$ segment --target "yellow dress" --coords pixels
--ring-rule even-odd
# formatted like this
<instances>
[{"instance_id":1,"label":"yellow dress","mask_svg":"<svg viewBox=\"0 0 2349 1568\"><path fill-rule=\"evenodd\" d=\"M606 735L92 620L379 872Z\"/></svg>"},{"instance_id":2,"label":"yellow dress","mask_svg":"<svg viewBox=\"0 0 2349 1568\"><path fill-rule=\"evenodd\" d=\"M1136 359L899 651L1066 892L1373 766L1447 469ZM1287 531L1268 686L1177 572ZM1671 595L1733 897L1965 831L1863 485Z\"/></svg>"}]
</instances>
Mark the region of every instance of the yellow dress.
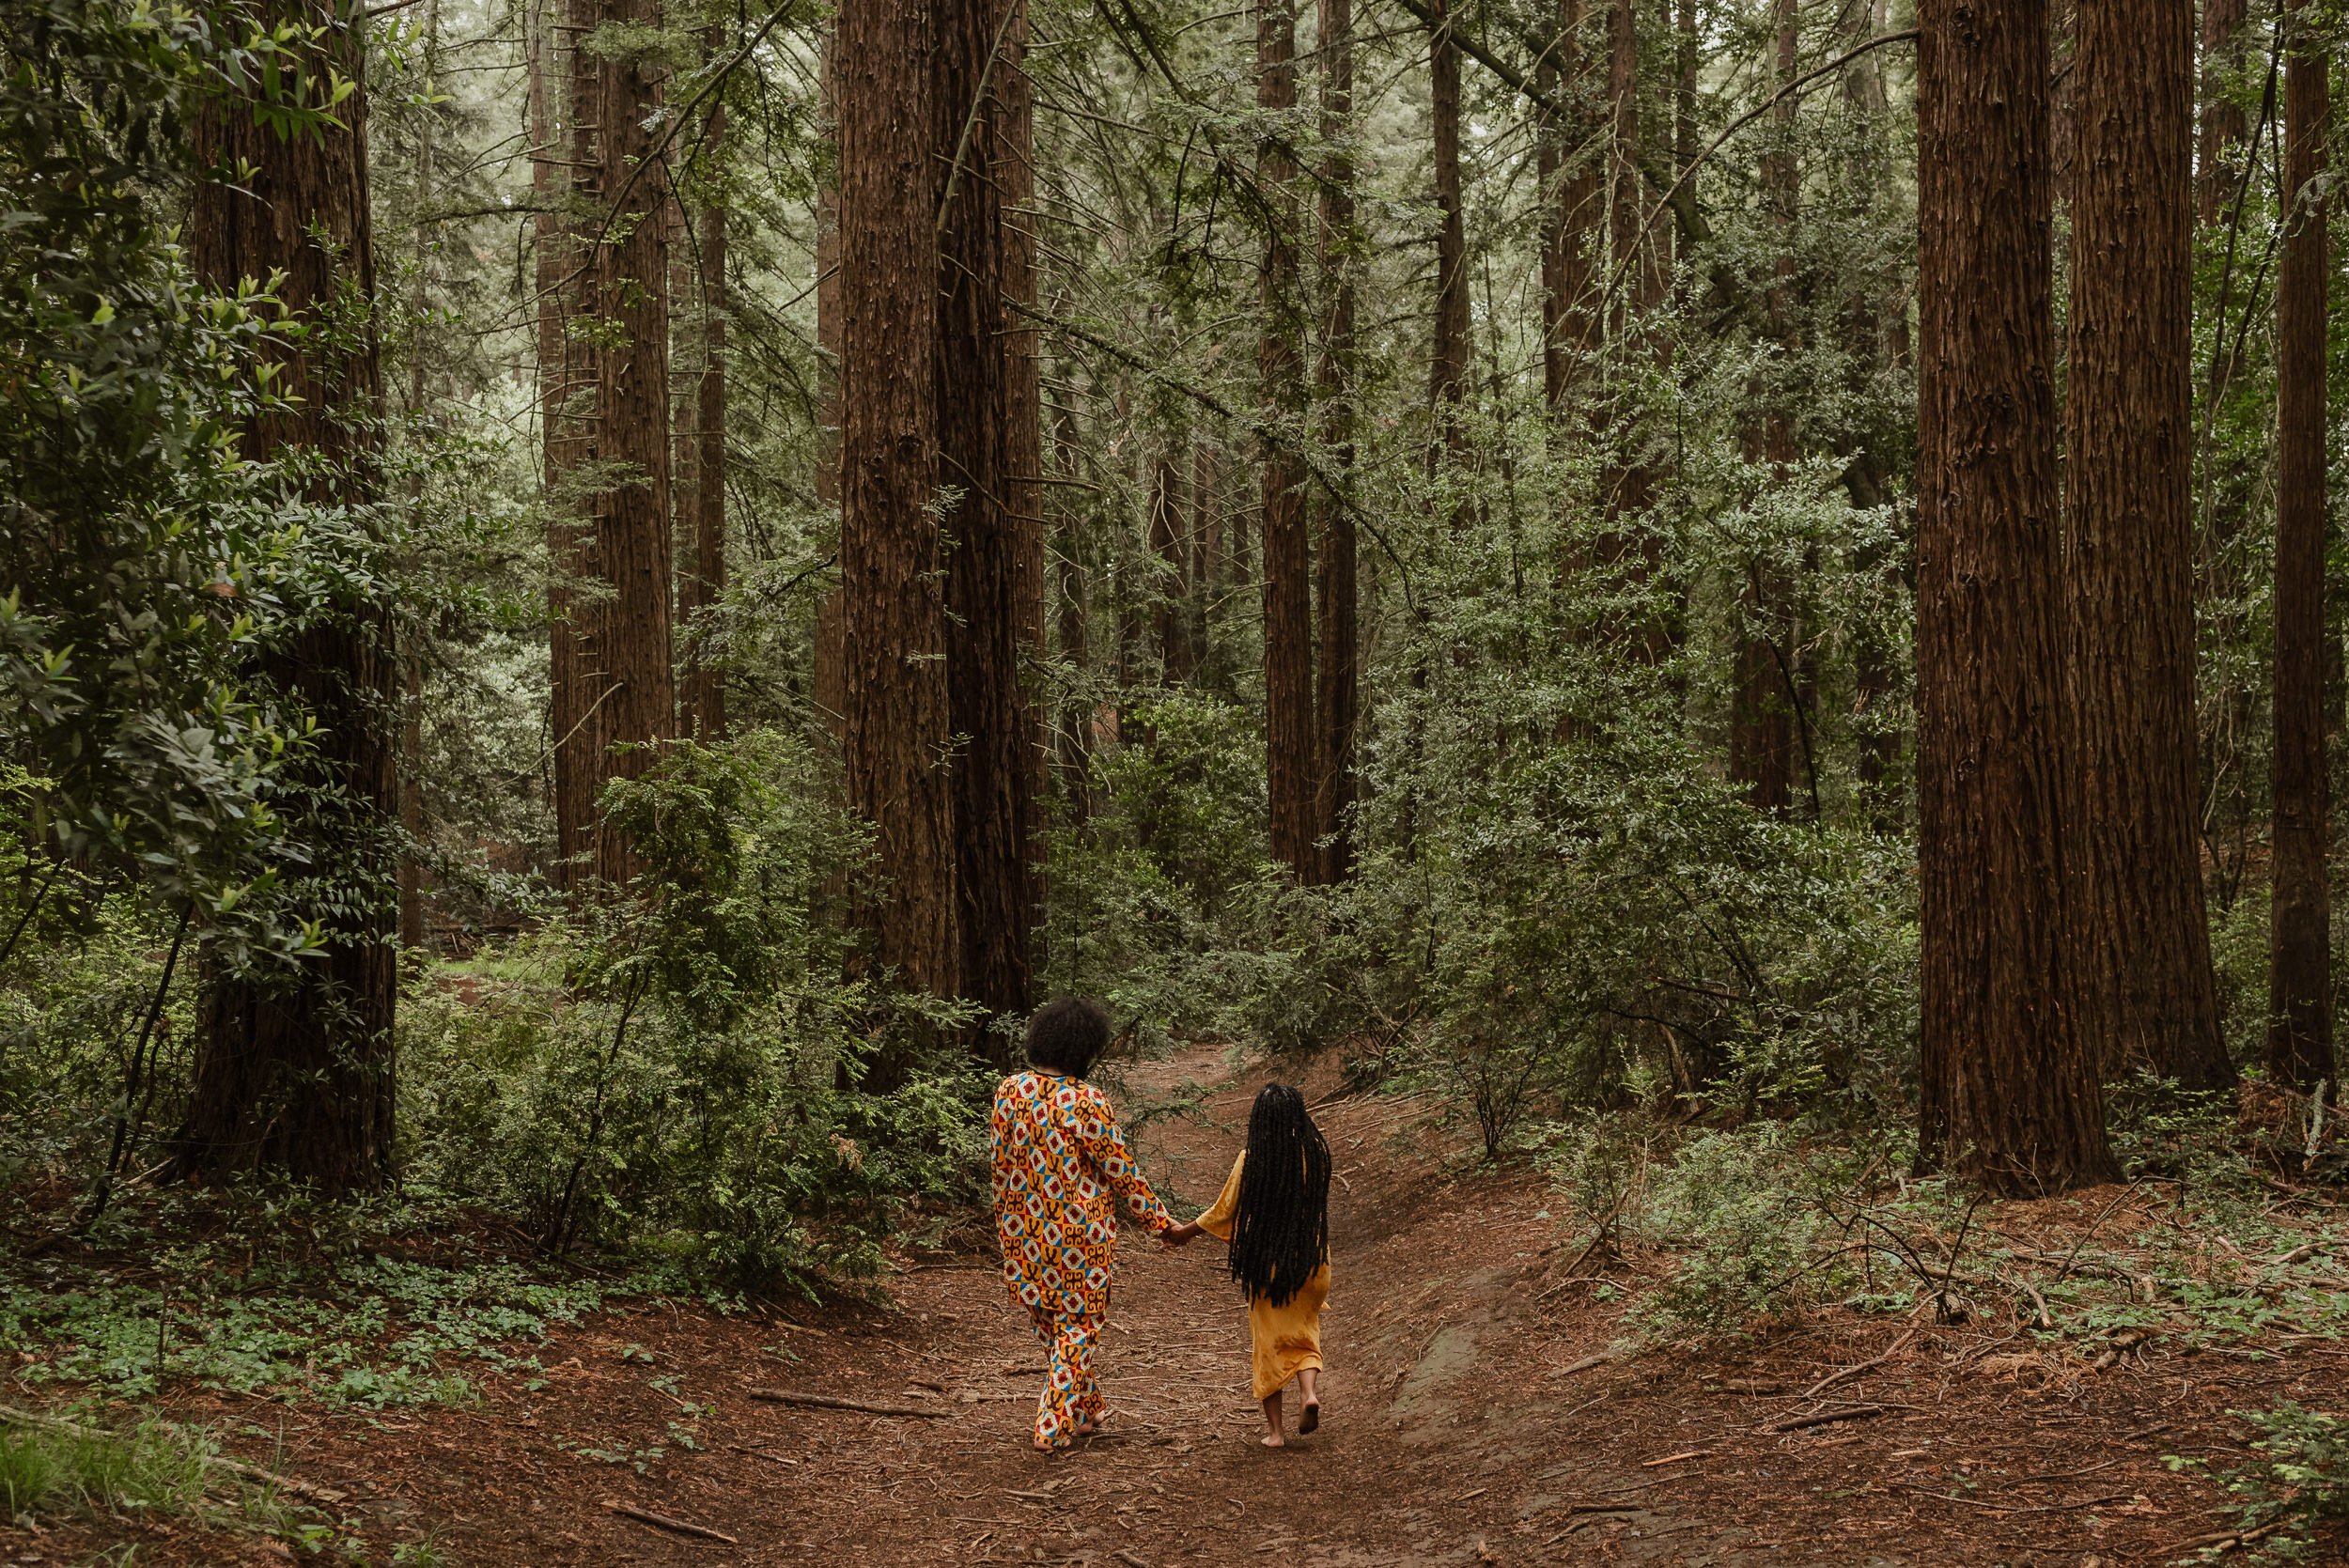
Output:
<instances>
[{"instance_id":1,"label":"yellow dress","mask_svg":"<svg viewBox=\"0 0 2349 1568\"><path fill-rule=\"evenodd\" d=\"M1330 1269L1326 1260L1295 1296L1277 1308L1261 1299L1251 1299L1249 1313L1252 1345L1252 1396L1260 1402L1281 1389L1299 1371L1321 1369L1320 1317L1329 1290ZM1237 1157L1218 1200L1196 1221L1202 1230L1229 1243L1232 1238L1245 1157L1245 1150Z\"/></svg>"}]
</instances>

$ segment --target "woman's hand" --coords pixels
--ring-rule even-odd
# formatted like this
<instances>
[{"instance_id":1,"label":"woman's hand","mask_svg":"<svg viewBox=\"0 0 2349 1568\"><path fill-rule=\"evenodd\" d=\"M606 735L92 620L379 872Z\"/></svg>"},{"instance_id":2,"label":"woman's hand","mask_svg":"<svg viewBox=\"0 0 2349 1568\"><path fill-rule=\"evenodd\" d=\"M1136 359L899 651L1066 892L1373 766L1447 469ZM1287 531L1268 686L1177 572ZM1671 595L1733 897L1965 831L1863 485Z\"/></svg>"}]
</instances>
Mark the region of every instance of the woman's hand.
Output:
<instances>
[{"instance_id":1,"label":"woman's hand","mask_svg":"<svg viewBox=\"0 0 2349 1568\"><path fill-rule=\"evenodd\" d=\"M1204 1233L1195 1222L1186 1222L1172 1226L1159 1233L1158 1240L1169 1250L1178 1250Z\"/></svg>"}]
</instances>

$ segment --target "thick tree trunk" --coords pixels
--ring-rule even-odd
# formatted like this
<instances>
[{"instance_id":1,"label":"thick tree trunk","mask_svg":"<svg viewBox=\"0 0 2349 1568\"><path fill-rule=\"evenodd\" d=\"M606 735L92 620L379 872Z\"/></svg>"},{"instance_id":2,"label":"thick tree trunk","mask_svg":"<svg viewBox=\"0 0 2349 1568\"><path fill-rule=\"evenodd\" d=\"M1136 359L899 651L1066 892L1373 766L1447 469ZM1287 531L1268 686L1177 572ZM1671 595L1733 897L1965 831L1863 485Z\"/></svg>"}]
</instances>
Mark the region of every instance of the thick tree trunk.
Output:
<instances>
[{"instance_id":1,"label":"thick tree trunk","mask_svg":"<svg viewBox=\"0 0 2349 1568\"><path fill-rule=\"evenodd\" d=\"M2069 786L2063 764L2061 598L2055 455L2047 22L2043 0L1978 8L1957 0L1928 0L1920 8L1920 449L1918 544L1919 788L1921 914L1921 1160L2004 1192L2060 1191L2113 1175L2095 1073L2074 1013L2073 951L2064 916Z\"/></svg>"},{"instance_id":2,"label":"thick tree trunk","mask_svg":"<svg viewBox=\"0 0 2349 1568\"><path fill-rule=\"evenodd\" d=\"M596 67L575 42L593 23L595 0L566 0L558 25L552 0L539 15L530 64L533 195L540 208L534 219L537 350L543 494L549 526L550 797L555 827L554 883L568 890L583 882L591 852L596 783L596 739L591 728L597 699L581 660L582 623L592 608L576 590L594 571L593 534L583 520L583 501L575 474L589 458L594 397L585 345L574 344L567 325L585 303L577 225L581 210L592 207L590 169Z\"/></svg>"},{"instance_id":3,"label":"thick tree trunk","mask_svg":"<svg viewBox=\"0 0 2349 1568\"><path fill-rule=\"evenodd\" d=\"M1351 0L1319 0L1317 36L1321 61L1320 115L1323 140L1334 149L1322 169L1318 234L1319 268L1325 292L1317 379L1322 441L1335 468L1340 495L1350 494L1354 455L1357 270L1361 240L1356 222L1353 164L1348 146L1353 116L1353 58ZM1316 545L1319 658L1316 669L1316 824L1321 839L1319 879L1336 883L1351 874L1351 814L1356 800L1355 741L1359 706L1358 542L1355 518L1338 498L1320 497Z\"/></svg>"},{"instance_id":4,"label":"thick tree trunk","mask_svg":"<svg viewBox=\"0 0 2349 1568\"><path fill-rule=\"evenodd\" d=\"M1268 438L1261 443L1264 629L1270 846L1274 858L1305 882L1317 877L1315 799L1316 775L1313 631L1306 492L1309 476L1290 442ZM1299 345L1308 328L1299 299L1295 181L1298 172L1284 143L1268 135L1259 147L1257 175L1268 208L1260 281L1263 318L1259 366L1263 416L1272 430L1295 434L1304 412ZM1257 0L1257 104L1264 111L1286 111L1296 104L1294 0Z\"/></svg>"},{"instance_id":5,"label":"thick tree trunk","mask_svg":"<svg viewBox=\"0 0 2349 1568\"><path fill-rule=\"evenodd\" d=\"M887 890L871 913L869 957L937 997L957 994L953 782L945 768L951 727L946 676L939 525L928 510L939 480L936 422L939 272L935 228L940 180L932 151L931 8L918 0L850 0L839 13L834 72L838 119L842 373L841 536L844 745L848 805L874 827L876 862ZM892 1087L904 1064L887 1057L874 1063L867 1083Z\"/></svg>"},{"instance_id":6,"label":"thick tree trunk","mask_svg":"<svg viewBox=\"0 0 2349 1568\"><path fill-rule=\"evenodd\" d=\"M2198 212L2202 224L2216 223L2240 183L2242 145L2248 131L2246 113L2234 97L2245 57L2244 36L2248 18L2248 0L2204 0L2201 32L2202 103L2199 153L2195 172Z\"/></svg>"},{"instance_id":7,"label":"thick tree trunk","mask_svg":"<svg viewBox=\"0 0 2349 1568\"><path fill-rule=\"evenodd\" d=\"M692 564L678 586L680 618L707 615L722 600L726 585L725 536L727 472L725 441L726 396L725 331L728 214L723 201L711 201L699 214L703 359L697 386L697 417L693 433ZM706 646L709 634L707 626L693 628L682 712L687 731L705 743L724 738L727 727L723 673ZM723 106L718 103L709 112L706 146L715 150L724 129Z\"/></svg>"},{"instance_id":8,"label":"thick tree trunk","mask_svg":"<svg viewBox=\"0 0 2349 1568\"><path fill-rule=\"evenodd\" d=\"M2073 866L2081 1039L2105 1079L2141 1068L2200 1089L2229 1085L2233 1076L2219 1035L2198 837L2191 494L2191 184L2193 34L2192 0L2078 0L2065 484L2073 745L2080 794Z\"/></svg>"},{"instance_id":9,"label":"thick tree trunk","mask_svg":"<svg viewBox=\"0 0 2349 1568\"><path fill-rule=\"evenodd\" d=\"M2267 1071L2278 1081L2308 1089L2333 1077L2326 856L2329 835L2325 679L2326 461L2327 287L2324 142L2328 127L2327 56L2313 30L2310 0L2295 0L2284 20L2289 30L2285 89L2284 188L2291 196L2278 276L2277 331L2279 452L2274 614L2273 887Z\"/></svg>"},{"instance_id":10,"label":"thick tree trunk","mask_svg":"<svg viewBox=\"0 0 2349 1568\"><path fill-rule=\"evenodd\" d=\"M268 1169L337 1194L381 1187L393 1156L397 776L391 721L397 700L389 615L381 603L345 600L263 660L263 675L296 697L321 728L306 788L279 808L303 816L303 836L320 854L293 893L296 914L319 920L329 945L278 983L214 974L199 1004L194 1082L176 1157L183 1172L207 1179ZM310 500L363 506L376 485L373 427L382 394L372 314L326 325L320 318L352 301L370 313L375 292L367 170L364 40L342 10L305 0L274 0L261 20L320 29L302 70L321 79L331 68L358 85L319 133L284 136L242 100L208 102L194 129L201 167L249 172L196 185L186 234L196 276L218 289L283 274L278 296L290 315L320 328L315 337L287 340L276 390L291 406L256 420L243 434L244 454L259 460L300 449L319 464Z\"/></svg>"},{"instance_id":11,"label":"thick tree trunk","mask_svg":"<svg viewBox=\"0 0 2349 1568\"><path fill-rule=\"evenodd\" d=\"M582 664L597 705L585 727L595 739L594 785L643 773L675 732L671 517L667 182L661 173L658 131L647 126L661 103L661 67L650 51L632 49L600 56L593 131L598 205L591 311L599 322L591 452L600 486L592 502L597 573L607 595L583 613ZM642 863L615 824L599 815L593 836L593 873L605 887L616 887L637 873ZM606 30L658 29L661 0L602 0L597 14Z\"/></svg>"},{"instance_id":12,"label":"thick tree trunk","mask_svg":"<svg viewBox=\"0 0 2349 1568\"><path fill-rule=\"evenodd\" d=\"M930 118L938 221L936 396L940 485L955 492L940 521L948 541L945 642L951 727L957 737L955 834L960 995L982 1003L989 1015L1026 1013L1031 1003L1029 841L1033 761L1025 738L1028 705L1019 681L1025 612L1019 570L1023 531L1006 505L1008 468L1004 414L1010 370L1004 288L1004 222L995 174L1003 160L996 47L1011 0L955 0L936 9ZM972 1036L973 1046L1007 1065L1008 1036L990 1031Z\"/></svg>"}]
</instances>

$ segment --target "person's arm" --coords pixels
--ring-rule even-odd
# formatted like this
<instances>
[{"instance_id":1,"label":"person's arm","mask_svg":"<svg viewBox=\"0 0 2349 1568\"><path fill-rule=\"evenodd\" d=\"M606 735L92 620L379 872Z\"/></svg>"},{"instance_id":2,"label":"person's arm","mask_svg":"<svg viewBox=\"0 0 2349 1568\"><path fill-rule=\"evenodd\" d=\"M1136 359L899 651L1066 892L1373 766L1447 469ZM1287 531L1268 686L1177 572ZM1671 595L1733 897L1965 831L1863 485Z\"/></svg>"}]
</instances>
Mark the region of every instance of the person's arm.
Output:
<instances>
[{"instance_id":1,"label":"person's arm","mask_svg":"<svg viewBox=\"0 0 2349 1568\"><path fill-rule=\"evenodd\" d=\"M1245 1157L1244 1148L1236 1158L1221 1190L1215 1202L1191 1223L1190 1228L1192 1234L1207 1234L1228 1242L1231 1238L1241 1188L1241 1177Z\"/></svg>"},{"instance_id":2,"label":"person's arm","mask_svg":"<svg viewBox=\"0 0 2349 1568\"><path fill-rule=\"evenodd\" d=\"M992 1209L1000 1215L1011 1174L1012 1139L1012 1118L1008 1097L1000 1087L993 1102L990 1119L990 1193Z\"/></svg>"},{"instance_id":3,"label":"person's arm","mask_svg":"<svg viewBox=\"0 0 2349 1568\"><path fill-rule=\"evenodd\" d=\"M1107 1097L1094 1088L1091 1106L1081 1129L1085 1152L1109 1188L1116 1194L1125 1209L1155 1234L1162 1234L1174 1225L1173 1219L1131 1157Z\"/></svg>"}]
</instances>

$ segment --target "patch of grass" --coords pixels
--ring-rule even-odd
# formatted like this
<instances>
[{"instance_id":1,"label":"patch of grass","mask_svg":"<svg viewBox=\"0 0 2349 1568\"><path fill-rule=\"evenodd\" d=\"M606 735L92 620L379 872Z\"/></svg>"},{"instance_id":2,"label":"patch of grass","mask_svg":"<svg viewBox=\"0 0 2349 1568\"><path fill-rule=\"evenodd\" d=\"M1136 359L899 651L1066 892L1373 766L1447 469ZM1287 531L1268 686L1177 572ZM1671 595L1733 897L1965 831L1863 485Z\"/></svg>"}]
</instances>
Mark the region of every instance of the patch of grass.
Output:
<instances>
[{"instance_id":1,"label":"patch of grass","mask_svg":"<svg viewBox=\"0 0 2349 1568\"><path fill-rule=\"evenodd\" d=\"M0 1424L0 1514L10 1518L70 1511L186 1513L201 1499L211 1448L205 1440L151 1419L121 1431L22 1424Z\"/></svg>"}]
</instances>

